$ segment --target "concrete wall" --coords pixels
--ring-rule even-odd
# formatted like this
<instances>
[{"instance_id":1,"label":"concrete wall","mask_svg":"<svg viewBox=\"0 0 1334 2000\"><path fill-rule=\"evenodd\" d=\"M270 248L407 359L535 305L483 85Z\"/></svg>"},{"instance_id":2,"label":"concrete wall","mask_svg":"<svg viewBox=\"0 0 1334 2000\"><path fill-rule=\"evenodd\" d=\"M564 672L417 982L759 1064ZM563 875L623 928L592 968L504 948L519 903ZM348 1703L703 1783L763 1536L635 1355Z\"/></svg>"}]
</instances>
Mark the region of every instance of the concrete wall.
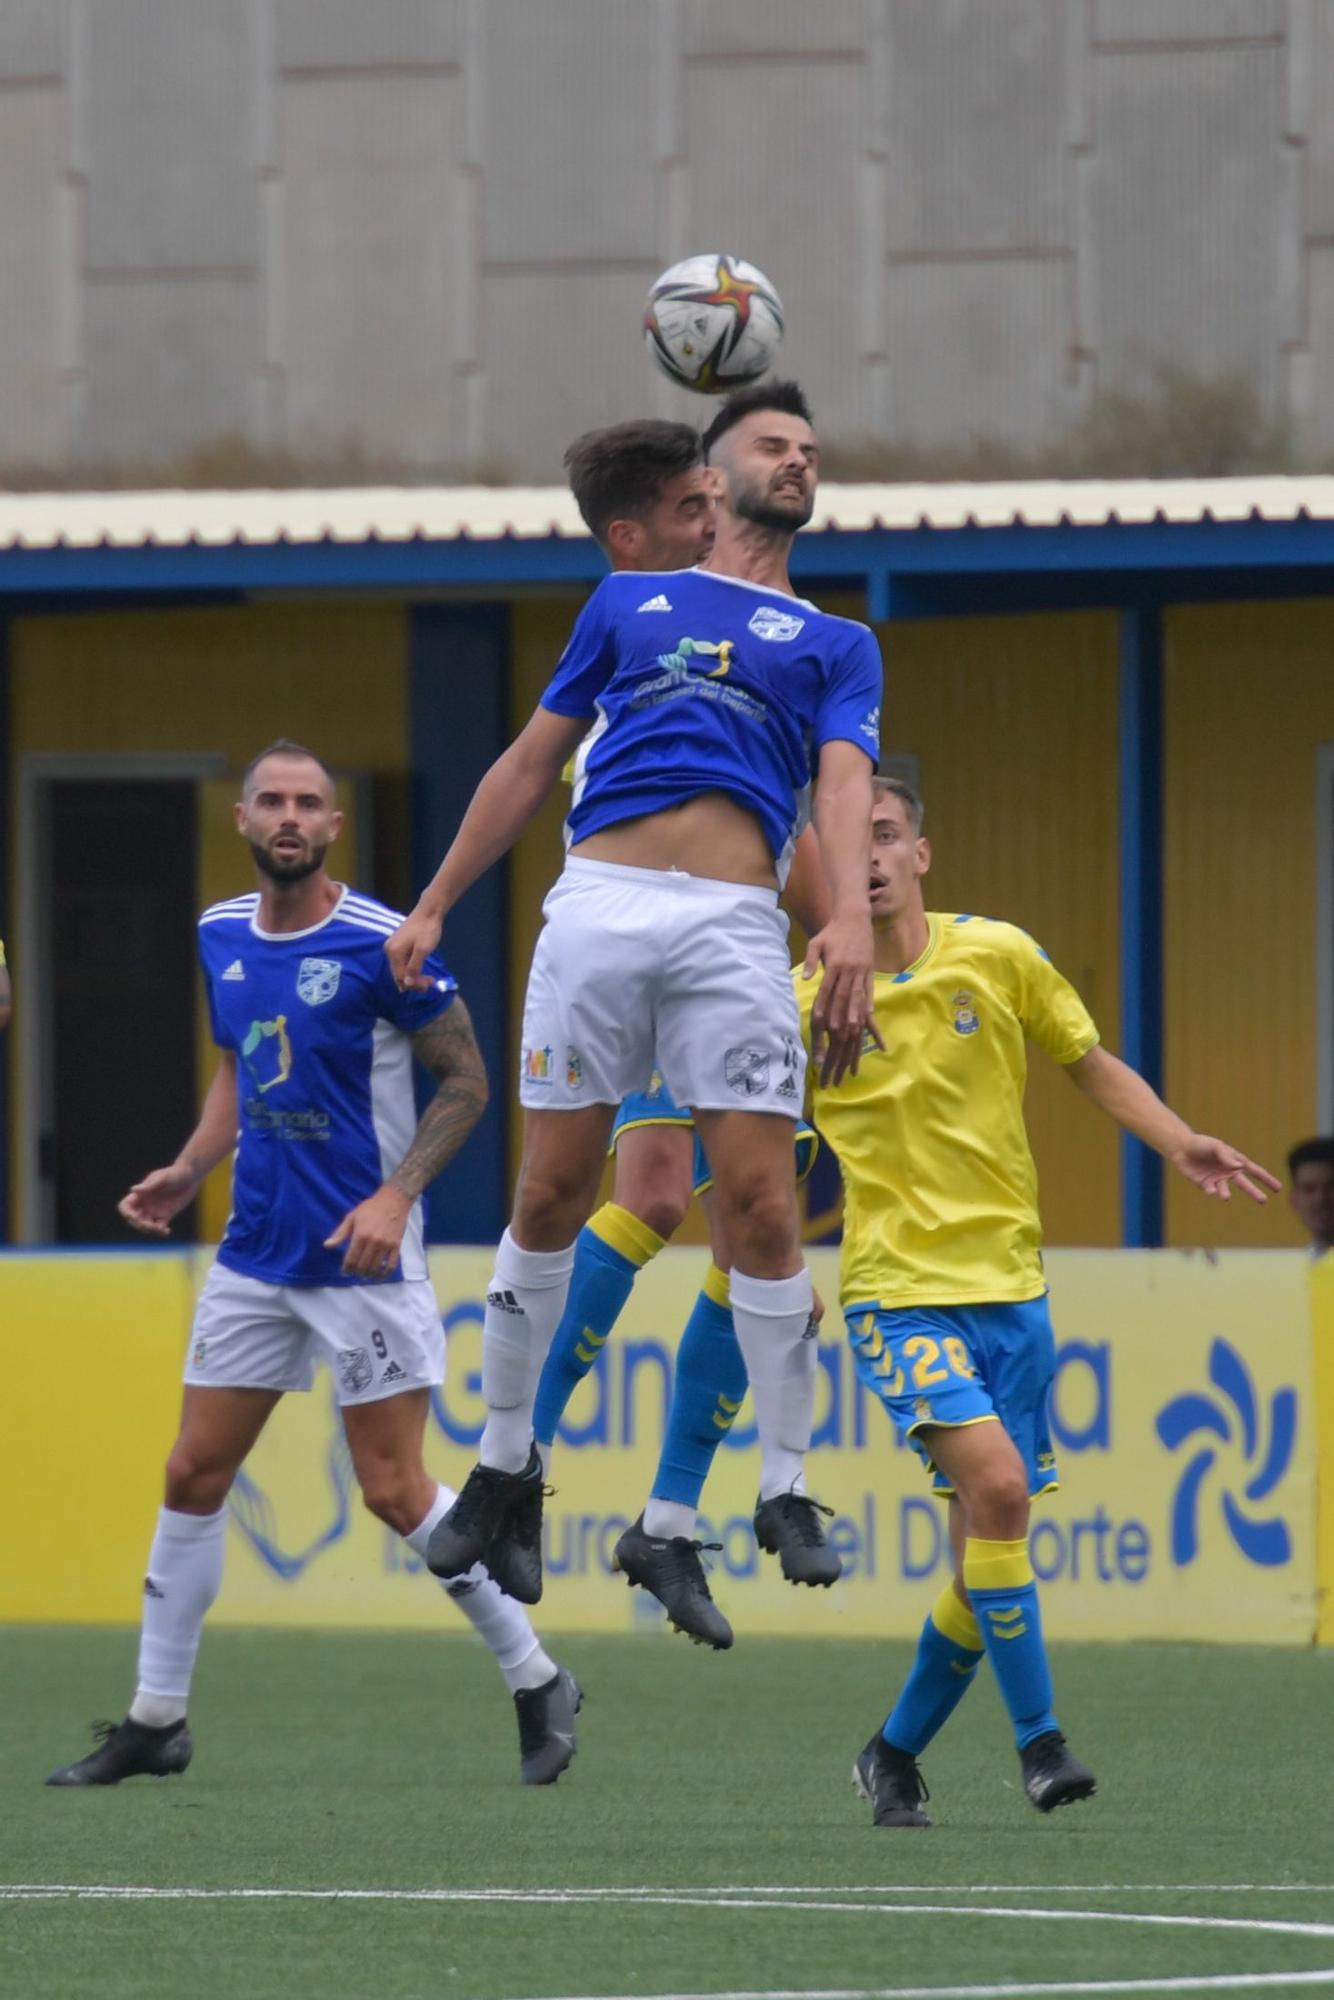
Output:
<instances>
[{"instance_id":1,"label":"concrete wall","mask_svg":"<svg viewBox=\"0 0 1334 2000\"><path fill-rule=\"evenodd\" d=\"M163 459L233 434L257 448L333 458L350 448L406 469L557 476L561 447L582 424L688 403L653 373L637 338L642 297L655 271L688 251L731 247L768 270L788 306L787 361L809 384L826 437L954 445L984 434L1029 448L1058 438L1102 387L1144 389L1161 363L1244 376L1309 450L1334 449L1334 8L1325 0L599 0L41 0L6 0L0 11L0 466Z\"/></svg>"}]
</instances>

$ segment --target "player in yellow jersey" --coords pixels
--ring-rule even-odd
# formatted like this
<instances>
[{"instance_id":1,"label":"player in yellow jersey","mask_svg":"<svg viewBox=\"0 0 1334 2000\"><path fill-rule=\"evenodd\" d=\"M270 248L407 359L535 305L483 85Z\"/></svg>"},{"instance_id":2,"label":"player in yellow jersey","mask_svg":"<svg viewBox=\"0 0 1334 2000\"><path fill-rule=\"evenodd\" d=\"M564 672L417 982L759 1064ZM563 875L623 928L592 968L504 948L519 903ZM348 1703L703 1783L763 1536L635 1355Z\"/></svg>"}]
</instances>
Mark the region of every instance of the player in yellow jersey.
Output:
<instances>
[{"instance_id":1,"label":"player in yellow jersey","mask_svg":"<svg viewBox=\"0 0 1334 2000\"><path fill-rule=\"evenodd\" d=\"M919 800L907 785L876 779L870 887L875 949L875 1013L884 1048L866 1045L858 1074L814 1091L815 1120L839 1158L847 1192L840 1297L860 1376L919 1454L948 1502L956 1573L927 1618L913 1669L889 1718L856 1759L853 1778L880 1826L929 1826L917 1759L961 1699L986 1652L1013 1723L1027 1797L1042 1812L1093 1794L1095 1778L1071 1753L1057 1723L1027 1537L1031 1497L1058 1483L1045 1412L1055 1356L1041 1263L1036 1176L1023 1118L1027 1040L1064 1066L1081 1092L1208 1194L1228 1199L1234 1187L1261 1203L1280 1183L1234 1148L1188 1127L1133 1070L1105 1050L1079 996L1027 933L1003 921L926 911L921 887L931 860ZM798 968L794 976L805 1034L819 983Z\"/></svg>"}]
</instances>

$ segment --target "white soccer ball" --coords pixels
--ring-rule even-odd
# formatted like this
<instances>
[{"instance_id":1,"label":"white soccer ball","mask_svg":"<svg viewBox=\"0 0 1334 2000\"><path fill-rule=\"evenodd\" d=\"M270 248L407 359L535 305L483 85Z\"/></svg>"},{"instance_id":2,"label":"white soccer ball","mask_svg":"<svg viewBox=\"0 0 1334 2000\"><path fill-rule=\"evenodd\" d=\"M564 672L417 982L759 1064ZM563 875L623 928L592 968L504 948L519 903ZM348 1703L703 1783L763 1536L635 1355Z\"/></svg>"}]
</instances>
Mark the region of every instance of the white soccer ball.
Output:
<instances>
[{"instance_id":1,"label":"white soccer ball","mask_svg":"<svg viewBox=\"0 0 1334 2000\"><path fill-rule=\"evenodd\" d=\"M713 253L689 258L664 271L650 291L643 322L646 345L658 365L676 382L701 393L720 394L756 381L771 366L783 336L782 306L775 289L757 267L731 255Z\"/></svg>"}]
</instances>

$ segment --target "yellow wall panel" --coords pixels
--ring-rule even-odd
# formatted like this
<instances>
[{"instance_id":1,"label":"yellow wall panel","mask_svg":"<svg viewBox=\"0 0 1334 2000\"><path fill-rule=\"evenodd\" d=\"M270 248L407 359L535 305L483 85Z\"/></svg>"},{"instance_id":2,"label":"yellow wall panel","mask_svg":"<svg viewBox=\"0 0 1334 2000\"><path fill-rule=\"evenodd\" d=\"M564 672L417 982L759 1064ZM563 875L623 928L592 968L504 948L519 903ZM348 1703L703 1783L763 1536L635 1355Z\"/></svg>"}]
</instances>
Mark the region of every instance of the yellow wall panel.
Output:
<instances>
[{"instance_id":1,"label":"yellow wall panel","mask_svg":"<svg viewBox=\"0 0 1334 2000\"><path fill-rule=\"evenodd\" d=\"M1165 1070L1168 1094L1186 1118L1233 1141L1279 1173L1287 1147L1314 1131L1317 1107L1316 1000L1316 789L1318 745L1334 739L1334 605L1314 603L1196 606L1172 612L1166 621ZM1170 1175L1167 1202L1167 1242L1267 1246L1298 1243L1301 1231L1281 1197L1262 1211L1243 1201L1221 1208Z\"/></svg>"},{"instance_id":2,"label":"yellow wall panel","mask_svg":"<svg viewBox=\"0 0 1334 2000\"><path fill-rule=\"evenodd\" d=\"M1112 1051L1119 1039L1117 656L1114 619L1095 614L906 623L879 629L886 661L883 748L918 756L934 860L926 889L929 906L1006 918L1032 931L1082 994ZM1119 1147L1116 1134L1043 1056L1033 1053L1027 1102L1048 1242L1100 1246L1120 1243Z\"/></svg>"}]
</instances>

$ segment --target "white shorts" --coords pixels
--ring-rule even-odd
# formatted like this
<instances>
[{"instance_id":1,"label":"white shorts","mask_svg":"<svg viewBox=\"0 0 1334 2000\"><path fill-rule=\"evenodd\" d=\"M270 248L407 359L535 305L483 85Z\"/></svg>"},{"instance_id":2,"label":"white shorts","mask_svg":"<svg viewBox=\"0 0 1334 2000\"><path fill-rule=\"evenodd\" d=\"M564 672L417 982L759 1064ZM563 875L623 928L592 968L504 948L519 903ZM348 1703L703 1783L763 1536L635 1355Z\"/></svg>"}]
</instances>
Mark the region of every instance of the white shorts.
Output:
<instances>
[{"instance_id":1,"label":"white shorts","mask_svg":"<svg viewBox=\"0 0 1334 2000\"><path fill-rule=\"evenodd\" d=\"M787 948L788 921L772 891L686 875L575 858L548 894L525 1001L520 1096L524 1108L570 1110L592 1103L613 1104L646 1088L656 1066L677 1104L696 1110L750 1110L800 1118L806 1066Z\"/></svg>"},{"instance_id":2,"label":"white shorts","mask_svg":"<svg viewBox=\"0 0 1334 2000\"><path fill-rule=\"evenodd\" d=\"M248 1277L215 1263L198 1300L184 1375L187 1384L209 1387L252 1387L283 1391L309 1391L319 1358L327 1360L333 1374L340 1406L375 1402L412 1389L438 1387L444 1372L444 1332L433 1288L428 1280L350 1287L283 1287Z\"/></svg>"}]
</instances>

